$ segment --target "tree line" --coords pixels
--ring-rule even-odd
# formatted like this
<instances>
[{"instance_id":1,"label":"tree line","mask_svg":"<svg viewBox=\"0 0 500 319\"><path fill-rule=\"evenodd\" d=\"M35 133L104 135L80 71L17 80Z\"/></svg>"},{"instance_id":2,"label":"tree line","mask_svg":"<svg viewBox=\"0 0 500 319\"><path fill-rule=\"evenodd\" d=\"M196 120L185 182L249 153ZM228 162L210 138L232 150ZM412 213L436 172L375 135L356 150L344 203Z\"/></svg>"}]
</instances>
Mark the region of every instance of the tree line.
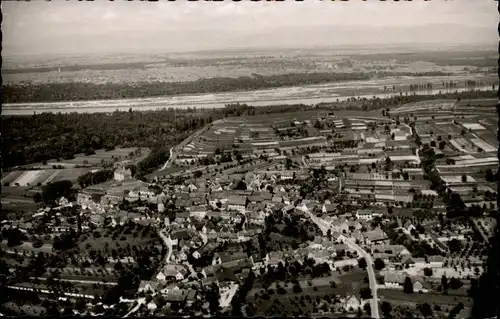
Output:
<instances>
[{"instance_id":1,"label":"tree line","mask_svg":"<svg viewBox=\"0 0 500 319\"><path fill-rule=\"evenodd\" d=\"M309 73L293 73L270 75L262 75L256 74L234 78L226 77L205 78L194 81L164 82L159 81L151 82L127 83L110 83L100 84L79 82L27 84L7 84L2 87L5 103L41 102L112 99L133 98L140 98L156 96L166 96L186 94L212 93L261 89L344 81L367 80L374 77L378 78L390 76L424 76L449 75L442 72L422 72L418 73L400 72L372 72L344 73L313 72Z\"/></svg>"},{"instance_id":2,"label":"tree line","mask_svg":"<svg viewBox=\"0 0 500 319\"><path fill-rule=\"evenodd\" d=\"M272 88L308 84L316 84L328 82L359 80L368 80L370 76L364 73L290 73L286 74L263 76L259 75L251 76L244 76L236 78L225 77L205 78L194 81L176 82L153 82L131 83L112 83L100 84L76 82L62 83L32 84L28 85L18 84L9 84L3 86L4 103L33 102L45 102L112 99L131 98L141 98L155 96L164 96L186 94L211 93Z\"/></svg>"}]
</instances>

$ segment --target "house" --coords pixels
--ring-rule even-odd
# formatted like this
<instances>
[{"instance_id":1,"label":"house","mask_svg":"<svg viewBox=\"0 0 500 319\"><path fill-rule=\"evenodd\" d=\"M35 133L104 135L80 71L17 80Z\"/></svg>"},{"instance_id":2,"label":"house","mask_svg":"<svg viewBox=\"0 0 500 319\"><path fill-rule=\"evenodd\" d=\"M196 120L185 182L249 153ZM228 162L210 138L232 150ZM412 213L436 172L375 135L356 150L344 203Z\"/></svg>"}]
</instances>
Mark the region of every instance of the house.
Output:
<instances>
[{"instance_id":1,"label":"house","mask_svg":"<svg viewBox=\"0 0 500 319\"><path fill-rule=\"evenodd\" d=\"M188 306L190 306L195 302L197 295L197 290L193 289L188 289L187 295L186 298L186 302Z\"/></svg>"},{"instance_id":2,"label":"house","mask_svg":"<svg viewBox=\"0 0 500 319\"><path fill-rule=\"evenodd\" d=\"M438 255L436 256L430 256L428 257L428 261L430 265L431 268L442 268L444 263L444 257Z\"/></svg>"},{"instance_id":3,"label":"house","mask_svg":"<svg viewBox=\"0 0 500 319\"><path fill-rule=\"evenodd\" d=\"M279 263L285 264L282 252L271 252L267 254L265 258L265 264L274 267L278 267Z\"/></svg>"},{"instance_id":4,"label":"house","mask_svg":"<svg viewBox=\"0 0 500 319\"><path fill-rule=\"evenodd\" d=\"M188 291L184 289L173 289L169 291L166 296L166 301L172 303L180 303L185 302L188 294Z\"/></svg>"},{"instance_id":5,"label":"house","mask_svg":"<svg viewBox=\"0 0 500 319\"><path fill-rule=\"evenodd\" d=\"M423 281L420 280L416 278L412 278L413 290L415 292L425 292L428 290L424 288Z\"/></svg>"},{"instance_id":6,"label":"house","mask_svg":"<svg viewBox=\"0 0 500 319\"><path fill-rule=\"evenodd\" d=\"M264 197L259 194L258 195L254 193L253 195L252 193L252 195L248 197L249 202L252 203L259 203L264 202Z\"/></svg>"},{"instance_id":7,"label":"house","mask_svg":"<svg viewBox=\"0 0 500 319\"><path fill-rule=\"evenodd\" d=\"M401 245L376 245L372 247L372 251L375 253L383 253L387 254L391 257L396 257L411 256L411 254L407 248L405 246Z\"/></svg>"},{"instance_id":8,"label":"house","mask_svg":"<svg viewBox=\"0 0 500 319\"><path fill-rule=\"evenodd\" d=\"M98 226L100 226L104 224L105 217L103 215L93 214L90 217L90 221L94 224Z\"/></svg>"},{"instance_id":9,"label":"house","mask_svg":"<svg viewBox=\"0 0 500 319\"><path fill-rule=\"evenodd\" d=\"M271 200L274 203L281 203L283 202L283 198L280 196L273 196Z\"/></svg>"},{"instance_id":10,"label":"house","mask_svg":"<svg viewBox=\"0 0 500 319\"><path fill-rule=\"evenodd\" d=\"M281 171L280 178L282 180L292 180L294 177L294 172L292 171L283 171L282 173Z\"/></svg>"},{"instance_id":11,"label":"house","mask_svg":"<svg viewBox=\"0 0 500 319\"><path fill-rule=\"evenodd\" d=\"M365 242L368 244L381 243L389 242L388 238L384 231L379 227L378 227L373 230L364 233Z\"/></svg>"},{"instance_id":12,"label":"house","mask_svg":"<svg viewBox=\"0 0 500 319\"><path fill-rule=\"evenodd\" d=\"M245 209L247 204L247 198L246 196L238 195L231 195L228 199L227 204L228 202L228 210L234 210L238 211L242 213L245 213Z\"/></svg>"},{"instance_id":13,"label":"house","mask_svg":"<svg viewBox=\"0 0 500 319\"><path fill-rule=\"evenodd\" d=\"M401 265L406 266L406 265L411 266L412 266L416 263L415 262L411 255L405 255L407 256L403 256L401 260Z\"/></svg>"},{"instance_id":14,"label":"house","mask_svg":"<svg viewBox=\"0 0 500 319\"><path fill-rule=\"evenodd\" d=\"M381 215L378 213L376 213L372 210L368 209L364 209L362 210L357 210L356 215L357 218L359 219L366 220L370 220L375 217Z\"/></svg>"},{"instance_id":15,"label":"house","mask_svg":"<svg viewBox=\"0 0 500 319\"><path fill-rule=\"evenodd\" d=\"M157 309L157 306L154 300L151 300L147 305L147 309L151 311L153 311Z\"/></svg>"},{"instance_id":16,"label":"house","mask_svg":"<svg viewBox=\"0 0 500 319\"><path fill-rule=\"evenodd\" d=\"M324 204L322 207L322 213L327 214L331 214L335 212L337 205L335 204L331 204L332 203L328 204Z\"/></svg>"},{"instance_id":17,"label":"house","mask_svg":"<svg viewBox=\"0 0 500 319\"><path fill-rule=\"evenodd\" d=\"M386 253L373 253L372 256L374 260L379 259L383 260L385 264L388 264L390 260L391 255Z\"/></svg>"},{"instance_id":18,"label":"house","mask_svg":"<svg viewBox=\"0 0 500 319\"><path fill-rule=\"evenodd\" d=\"M404 283L405 280L405 276L398 273L392 272L387 272L384 276L384 284L386 288L397 288L401 287Z\"/></svg>"},{"instance_id":19,"label":"house","mask_svg":"<svg viewBox=\"0 0 500 319\"><path fill-rule=\"evenodd\" d=\"M114 180L119 181L123 181L123 180L132 178L132 173L130 169L126 169L125 167L121 167L114 171Z\"/></svg>"},{"instance_id":20,"label":"house","mask_svg":"<svg viewBox=\"0 0 500 319\"><path fill-rule=\"evenodd\" d=\"M265 266L265 262L264 258L262 258L260 254L255 254L250 257L253 264L253 265L252 269L255 271L260 269L261 268Z\"/></svg>"},{"instance_id":21,"label":"house","mask_svg":"<svg viewBox=\"0 0 500 319\"><path fill-rule=\"evenodd\" d=\"M358 299L355 295L351 295L347 297L346 298L344 302L344 309L348 311L354 311L361 307L361 302L359 298Z\"/></svg>"},{"instance_id":22,"label":"house","mask_svg":"<svg viewBox=\"0 0 500 319\"><path fill-rule=\"evenodd\" d=\"M357 221L350 220L349 222L348 220L348 224L349 230L353 231L357 230L361 230L363 228L362 224Z\"/></svg>"},{"instance_id":23,"label":"house","mask_svg":"<svg viewBox=\"0 0 500 319\"><path fill-rule=\"evenodd\" d=\"M228 252L230 253L223 252L219 252L214 254L214 259L213 257L212 265L218 265L233 261L237 261L246 259L247 257L246 253L240 252Z\"/></svg>"},{"instance_id":24,"label":"house","mask_svg":"<svg viewBox=\"0 0 500 319\"><path fill-rule=\"evenodd\" d=\"M156 277L159 281L164 281L170 278L174 278L179 281L184 279L189 273L189 271L182 265L171 264L167 264L158 274Z\"/></svg>"},{"instance_id":25,"label":"house","mask_svg":"<svg viewBox=\"0 0 500 319\"><path fill-rule=\"evenodd\" d=\"M209 255L220 245L216 242L208 242L208 243L199 249L194 252L193 255L194 258L197 259L201 258L203 256Z\"/></svg>"},{"instance_id":26,"label":"house","mask_svg":"<svg viewBox=\"0 0 500 319\"><path fill-rule=\"evenodd\" d=\"M186 209L187 209L192 206L192 202L193 201L179 198L175 200L175 205L177 208Z\"/></svg>"},{"instance_id":27,"label":"house","mask_svg":"<svg viewBox=\"0 0 500 319\"><path fill-rule=\"evenodd\" d=\"M159 282L155 281L141 281L140 284L138 291L139 292L148 292L155 293L157 290L159 286Z\"/></svg>"},{"instance_id":28,"label":"house","mask_svg":"<svg viewBox=\"0 0 500 319\"><path fill-rule=\"evenodd\" d=\"M190 207L189 211L190 213L190 217L193 217L197 219L203 219L207 214L207 209L205 205L200 205L198 206Z\"/></svg>"},{"instance_id":29,"label":"house","mask_svg":"<svg viewBox=\"0 0 500 319\"><path fill-rule=\"evenodd\" d=\"M334 227L341 233L347 233L349 232L349 228L348 221L345 219L341 219L333 222Z\"/></svg>"},{"instance_id":30,"label":"house","mask_svg":"<svg viewBox=\"0 0 500 319\"><path fill-rule=\"evenodd\" d=\"M418 268L422 268L426 266L427 265L425 260L424 258L420 258L412 257L413 262L413 266Z\"/></svg>"},{"instance_id":31,"label":"house","mask_svg":"<svg viewBox=\"0 0 500 319\"><path fill-rule=\"evenodd\" d=\"M332 253L326 250L314 250L310 252L309 251L308 258L314 259L316 264L321 264L328 261L332 255Z\"/></svg>"},{"instance_id":32,"label":"house","mask_svg":"<svg viewBox=\"0 0 500 319\"><path fill-rule=\"evenodd\" d=\"M284 206L282 210L284 214L285 213L291 213L294 209L295 208L294 205L287 205L285 206Z\"/></svg>"}]
</instances>

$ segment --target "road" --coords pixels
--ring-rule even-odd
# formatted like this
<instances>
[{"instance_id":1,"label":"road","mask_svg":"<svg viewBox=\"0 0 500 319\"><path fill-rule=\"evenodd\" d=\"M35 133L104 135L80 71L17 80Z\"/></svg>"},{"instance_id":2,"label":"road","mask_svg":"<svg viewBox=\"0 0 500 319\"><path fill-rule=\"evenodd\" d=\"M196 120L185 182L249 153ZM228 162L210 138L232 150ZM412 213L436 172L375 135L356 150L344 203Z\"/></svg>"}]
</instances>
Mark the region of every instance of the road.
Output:
<instances>
[{"instance_id":1,"label":"road","mask_svg":"<svg viewBox=\"0 0 500 319\"><path fill-rule=\"evenodd\" d=\"M304 154L302 157L301 155L302 162L305 168L308 168L309 167L305 159L305 158Z\"/></svg>"},{"instance_id":2,"label":"road","mask_svg":"<svg viewBox=\"0 0 500 319\"><path fill-rule=\"evenodd\" d=\"M146 298L140 298L136 301L138 302L136 306L128 313L123 317L125 318L129 316L139 310L139 309L142 305L146 303Z\"/></svg>"},{"instance_id":3,"label":"road","mask_svg":"<svg viewBox=\"0 0 500 319\"><path fill-rule=\"evenodd\" d=\"M169 161L168 159L160 170L161 171L162 171L167 168L168 165L169 167L169 163L170 163L173 156L173 147L169 149Z\"/></svg>"},{"instance_id":4,"label":"road","mask_svg":"<svg viewBox=\"0 0 500 319\"><path fill-rule=\"evenodd\" d=\"M201 129L195 132L188 137L179 144L171 148L170 149L170 154L169 158L162 168L161 171L165 170L166 168L171 166L171 164L175 163L179 151L182 151L183 148L193 140L197 138L206 130L211 126L211 122L207 124Z\"/></svg>"},{"instance_id":5,"label":"road","mask_svg":"<svg viewBox=\"0 0 500 319\"><path fill-rule=\"evenodd\" d=\"M237 291L239 286L237 284L233 284L226 293L222 294L221 294L219 302L220 306L222 309L230 306L232 300Z\"/></svg>"},{"instance_id":6,"label":"road","mask_svg":"<svg viewBox=\"0 0 500 319\"><path fill-rule=\"evenodd\" d=\"M373 267L373 260L370 254L364 250L352 240L346 237L347 236L340 235L339 239L340 239L352 249L356 251L358 255L365 258L367 265L367 270L369 279L369 283L372 294L372 298L370 301L371 310L371 314L372 318L380 319L378 307L377 284ZM329 223L322 219L307 211L311 219L320 229L325 236L327 233L328 229L335 230L335 228Z\"/></svg>"},{"instance_id":7,"label":"road","mask_svg":"<svg viewBox=\"0 0 500 319\"><path fill-rule=\"evenodd\" d=\"M164 229L162 229L158 231L158 234L161 239L162 239L165 245L166 247L167 245L168 251L165 259L165 263L168 264L173 250L172 243L169 237L166 233Z\"/></svg>"},{"instance_id":8,"label":"road","mask_svg":"<svg viewBox=\"0 0 500 319\"><path fill-rule=\"evenodd\" d=\"M55 279L56 281L73 282L85 284L97 284L114 286L118 285L118 283L112 282L97 281L87 280L82 280L64 279ZM45 281L47 278L40 277L36 277L37 279ZM35 279L35 277L30 277L30 279Z\"/></svg>"}]
</instances>

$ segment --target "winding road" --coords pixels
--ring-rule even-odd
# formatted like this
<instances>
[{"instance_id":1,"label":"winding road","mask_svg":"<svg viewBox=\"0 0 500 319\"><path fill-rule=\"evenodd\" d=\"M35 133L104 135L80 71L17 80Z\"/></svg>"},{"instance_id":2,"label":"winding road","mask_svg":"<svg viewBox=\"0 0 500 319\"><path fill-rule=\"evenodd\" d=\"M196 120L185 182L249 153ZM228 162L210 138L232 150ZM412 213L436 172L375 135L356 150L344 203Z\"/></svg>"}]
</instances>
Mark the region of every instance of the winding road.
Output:
<instances>
[{"instance_id":1,"label":"winding road","mask_svg":"<svg viewBox=\"0 0 500 319\"><path fill-rule=\"evenodd\" d=\"M376 319L380 319L378 306L377 285L375 274L373 267L373 260L370 254L363 249L352 240L346 236L340 235L340 239L352 249L356 251L360 257L365 258L367 265L367 269L369 281L370 288L372 293L372 298L370 301L371 313L371 317ZM334 226L322 219L307 211L311 219L320 229L325 236L327 233L328 229L336 230Z\"/></svg>"}]
</instances>

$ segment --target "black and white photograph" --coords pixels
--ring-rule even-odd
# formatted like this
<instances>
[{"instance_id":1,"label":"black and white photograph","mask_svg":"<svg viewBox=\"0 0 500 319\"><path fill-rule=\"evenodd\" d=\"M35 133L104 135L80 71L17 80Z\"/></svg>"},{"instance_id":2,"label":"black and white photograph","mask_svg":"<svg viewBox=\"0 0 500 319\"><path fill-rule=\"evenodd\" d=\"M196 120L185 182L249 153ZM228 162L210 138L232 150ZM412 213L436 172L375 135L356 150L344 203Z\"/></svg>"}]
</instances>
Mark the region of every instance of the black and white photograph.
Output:
<instances>
[{"instance_id":1,"label":"black and white photograph","mask_svg":"<svg viewBox=\"0 0 500 319\"><path fill-rule=\"evenodd\" d=\"M500 314L498 212L499 9L496 0L370 0L110 1L2 1L0 281L0 316L199 317L411 318L438 319L498 318Z\"/></svg>"}]
</instances>

